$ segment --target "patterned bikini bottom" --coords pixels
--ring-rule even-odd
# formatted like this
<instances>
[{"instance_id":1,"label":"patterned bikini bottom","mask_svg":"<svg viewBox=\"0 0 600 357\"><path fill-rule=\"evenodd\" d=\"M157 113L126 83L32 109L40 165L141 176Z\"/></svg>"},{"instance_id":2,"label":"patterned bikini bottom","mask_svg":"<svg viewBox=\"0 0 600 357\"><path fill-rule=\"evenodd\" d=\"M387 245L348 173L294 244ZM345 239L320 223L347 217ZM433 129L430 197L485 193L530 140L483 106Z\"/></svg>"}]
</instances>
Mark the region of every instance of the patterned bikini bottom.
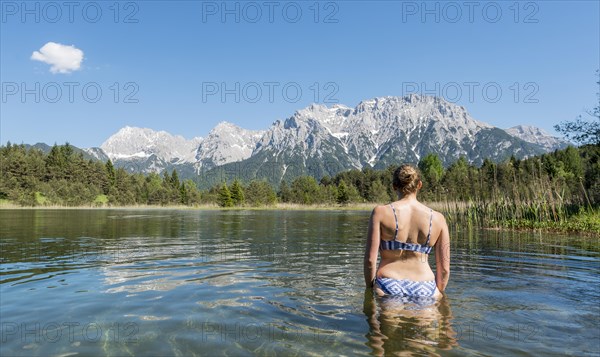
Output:
<instances>
[{"instance_id":1,"label":"patterned bikini bottom","mask_svg":"<svg viewBox=\"0 0 600 357\"><path fill-rule=\"evenodd\" d=\"M399 280L388 278L376 278L376 283L386 295L410 297L433 297L437 289L435 281L425 281Z\"/></svg>"}]
</instances>

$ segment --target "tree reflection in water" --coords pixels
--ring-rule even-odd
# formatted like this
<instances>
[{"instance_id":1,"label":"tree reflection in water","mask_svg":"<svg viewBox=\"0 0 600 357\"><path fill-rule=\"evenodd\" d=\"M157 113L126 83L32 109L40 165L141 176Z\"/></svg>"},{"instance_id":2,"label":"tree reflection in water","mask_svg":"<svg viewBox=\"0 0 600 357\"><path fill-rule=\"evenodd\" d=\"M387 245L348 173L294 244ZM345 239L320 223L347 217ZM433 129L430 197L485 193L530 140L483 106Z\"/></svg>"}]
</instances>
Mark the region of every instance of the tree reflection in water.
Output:
<instances>
[{"instance_id":1,"label":"tree reflection in water","mask_svg":"<svg viewBox=\"0 0 600 357\"><path fill-rule=\"evenodd\" d=\"M436 301L422 301L418 303L392 297L376 297L371 289L366 289L364 296L364 311L370 330L366 336L374 355L380 356L387 355L413 355L414 353L432 355L438 355L438 350L449 350L458 345L456 338L456 333L451 327L452 315L447 297L443 297Z\"/></svg>"}]
</instances>

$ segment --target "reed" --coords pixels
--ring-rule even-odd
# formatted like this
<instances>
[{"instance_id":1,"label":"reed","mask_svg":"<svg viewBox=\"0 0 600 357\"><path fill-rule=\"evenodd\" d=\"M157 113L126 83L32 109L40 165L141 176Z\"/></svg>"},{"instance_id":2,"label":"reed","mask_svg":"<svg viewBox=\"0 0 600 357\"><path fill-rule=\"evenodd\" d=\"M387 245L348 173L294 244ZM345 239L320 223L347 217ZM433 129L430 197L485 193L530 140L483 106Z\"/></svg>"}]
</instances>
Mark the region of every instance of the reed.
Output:
<instances>
[{"instance_id":1,"label":"reed","mask_svg":"<svg viewBox=\"0 0 600 357\"><path fill-rule=\"evenodd\" d=\"M477 198L468 200L463 202L457 201L429 202L427 204L446 215L448 223L457 227L470 228L497 228L530 229L583 232L600 235L600 208L570 200L565 200L563 195L551 189L542 193L543 185L539 190L531 195L512 197L508 195L497 194L492 199Z\"/></svg>"}]
</instances>

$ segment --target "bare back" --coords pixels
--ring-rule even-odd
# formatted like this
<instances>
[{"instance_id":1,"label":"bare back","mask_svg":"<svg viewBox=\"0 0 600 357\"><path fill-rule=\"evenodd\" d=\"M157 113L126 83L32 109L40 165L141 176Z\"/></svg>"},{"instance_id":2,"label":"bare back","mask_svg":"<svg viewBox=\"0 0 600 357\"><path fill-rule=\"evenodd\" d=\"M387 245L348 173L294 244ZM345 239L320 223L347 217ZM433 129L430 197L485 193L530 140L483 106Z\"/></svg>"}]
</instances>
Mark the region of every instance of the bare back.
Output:
<instances>
[{"instance_id":1,"label":"bare back","mask_svg":"<svg viewBox=\"0 0 600 357\"><path fill-rule=\"evenodd\" d=\"M384 210L380 222L380 240L385 241L394 241L424 246L435 246L443 227L439 222L439 213L433 211L421 203L415 200L407 201L401 200L393 203ZM433 280L435 276L428 263L428 255L419 252L406 250L380 250L381 260L377 276L398 279L407 279L415 281L426 281Z\"/></svg>"},{"instance_id":2,"label":"bare back","mask_svg":"<svg viewBox=\"0 0 600 357\"><path fill-rule=\"evenodd\" d=\"M389 278L398 280L425 281L435 281L439 292L443 292L448 282L450 273L450 240L448 227L442 214L434 211L419 202L414 195L395 202L389 205L375 207L370 218L364 257L364 274L366 286L372 286L375 278ZM428 256L431 252L435 252L436 270L435 275L428 264ZM378 265L378 256L382 257Z\"/></svg>"}]
</instances>

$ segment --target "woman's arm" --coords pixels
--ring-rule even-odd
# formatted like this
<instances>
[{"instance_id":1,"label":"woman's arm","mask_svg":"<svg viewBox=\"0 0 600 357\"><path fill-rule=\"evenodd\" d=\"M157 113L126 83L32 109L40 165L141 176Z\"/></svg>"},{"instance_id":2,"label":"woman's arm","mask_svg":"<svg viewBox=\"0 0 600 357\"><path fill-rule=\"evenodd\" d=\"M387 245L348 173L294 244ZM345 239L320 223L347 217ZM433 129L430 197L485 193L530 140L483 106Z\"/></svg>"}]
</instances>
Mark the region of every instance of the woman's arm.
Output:
<instances>
[{"instance_id":1,"label":"woman's arm","mask_svg":"<svg viewBox=\"0 0 600 357\"><path fill-rule=\"evenodd\" d=\"M378 252L380 241L380 228L381 210L379 205L373 209L370 219L368 229L366 245L364 256L364 273L365 283L367 287L372 287L373 281L375 277L377 265Z\"/></svg>"},{"instance_id":2,"label":"woman's arm","mask_svg":"<svg viewBox=\"0 0 600 357\"><path fill-rule=\"evenodd\" d=\"M444 291L448 283L450 275L450 243L449 230L447 224L443 215L441 215L443 223L442 229L439 237L435 245L436 267L436 283L437 287L440 292Z\"/></svg>"}]
</instances>

